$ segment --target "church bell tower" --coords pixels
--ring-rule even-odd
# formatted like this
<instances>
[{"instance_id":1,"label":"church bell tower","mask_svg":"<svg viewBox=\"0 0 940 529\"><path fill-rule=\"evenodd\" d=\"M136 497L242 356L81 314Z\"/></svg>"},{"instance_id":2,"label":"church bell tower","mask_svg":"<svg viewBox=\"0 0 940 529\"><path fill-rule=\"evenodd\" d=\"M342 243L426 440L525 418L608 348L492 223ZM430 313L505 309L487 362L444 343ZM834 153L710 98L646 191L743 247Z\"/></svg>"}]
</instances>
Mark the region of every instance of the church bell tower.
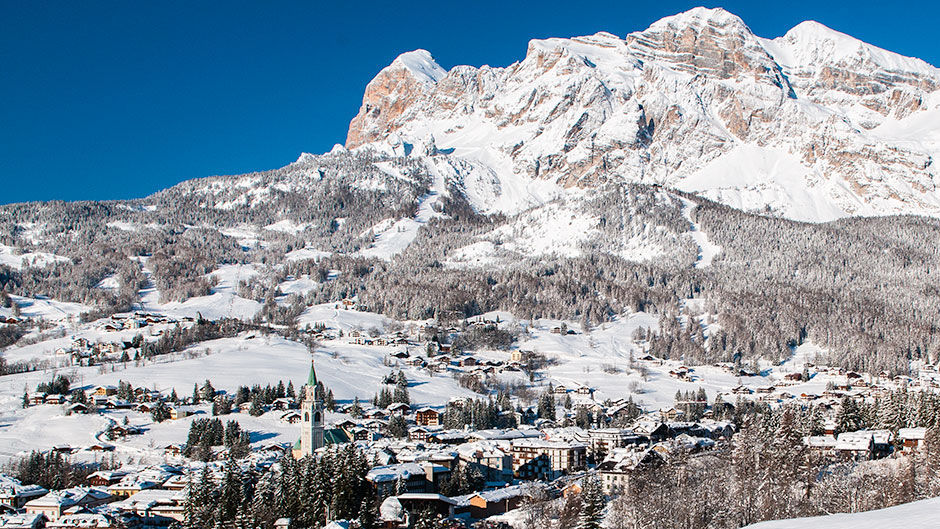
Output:
<instances>
[{"instance_id":1,"label":"church bell tower","mask_svg":"<svg viewBox=\"0 0 940 529\"><path fill-rule=\"evenodd\" d=\"M304 395L301 406L302 424L300 444L300 457L311 455L318 449L324 447L323 408L323 401L317 393L317 378L312 358L307 384L304 388Z\"/></svg>"}]
</instances>

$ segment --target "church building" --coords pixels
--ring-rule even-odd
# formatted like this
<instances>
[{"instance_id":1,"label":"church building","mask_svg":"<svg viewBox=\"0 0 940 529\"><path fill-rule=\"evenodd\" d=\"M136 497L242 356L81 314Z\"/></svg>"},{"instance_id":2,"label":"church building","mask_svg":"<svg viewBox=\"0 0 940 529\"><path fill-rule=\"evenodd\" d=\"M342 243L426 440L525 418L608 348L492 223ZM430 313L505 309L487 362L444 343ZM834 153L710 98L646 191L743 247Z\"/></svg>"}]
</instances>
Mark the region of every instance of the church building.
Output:
<instances>
[{"instance_id":1,"label":"church building","mask_svg":"<svg viewBox=\"0 0 940 529\"><path fill-rule=\"evenodd\" d=\"M301 406L301 434L299 442L294 448L293 453L296 459L312 454L324 446L324 414L323 401L317 393L317 379L314 364L312 358L308 380L304 389L304 395Z\"/></svg>"}]
</instances>

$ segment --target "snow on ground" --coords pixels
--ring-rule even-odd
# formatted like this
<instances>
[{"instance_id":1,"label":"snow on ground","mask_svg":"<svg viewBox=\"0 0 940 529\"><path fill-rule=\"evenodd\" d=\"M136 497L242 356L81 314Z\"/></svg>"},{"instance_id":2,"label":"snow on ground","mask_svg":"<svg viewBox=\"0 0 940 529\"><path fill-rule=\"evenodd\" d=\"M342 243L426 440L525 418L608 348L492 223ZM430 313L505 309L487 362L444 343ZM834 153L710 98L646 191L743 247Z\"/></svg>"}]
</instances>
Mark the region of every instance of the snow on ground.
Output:
<instances>
[{"instance_id":1,"label":"snow on ground","mask_svg":"<svg viewBox=\"0 0 940 529\"><path fill-rule=\"evenodd\" d=\"M10 297L15 304L19 306L22 317L37 319L44 319L50 321L64 321L70 318L75 319L82 313L92 310L92 307L78 303L57 301L46 297L40 296L36 298L29 298L12 295ZM8 317L12 315L12 309L0 308L0 315Z\"/></svg>"},{"instance_id":2,"label":"snow on ground","mask_svg":"<svg viewBox=\"0 0 940 529\"><path fill-rule=\"evenodd\" d=\"M893 507L861 513L845 514L833 514L825 516L772 521L747 526L747 529L802 529L806 528L819 529L932 529L938 527L938 511L940 511L940 498L932 498Z\"/></svg>"},{"instance_id":3,"label":"snow on ground","mask_svg":"<svg viewBox=\"0 0 940 529\"><path fill-rule=\"evenodd\" d=\"M636 403L650 410L656 410L674 405L675 391L690 391L703 387L711 399L719 392L726 392L738 384L737 377L718 368L707 366L695 368L696 379L690 382L680 380L669 375L669 371L681 365L677 362L644 361L638 359L644 355L642 347L631 338L638 328L658 329L658 316L645 313L635 313L604 324L585 333L564 335L551 333L550 329L561 323L537 321L537 328L532 329L533 338L519 345L522 350L534 350L560 362L546 369L546 375L539 383L546 385L550 382L555 386L563 385L570 389L586 386L595 389L594 399L598 401L632 397ZM569 323L569 328L577 330L577 326Z\"/></svg>"},{"instance_id":4,"label":"snow on ground","mask_svg":"<svg viewBox=\"0 0 940 529\"><path fill-rule=\"evenodd\" d=\"M237 239L238 244L245 248L253 248L259 245L260 241L260 234L256 227L248 225L244 225L239 227L234 227L219 229L218 231L223 235Z\"/></svg>"},{"instance_id":5,"label":"snow on ground","mask_svg":"<svg viewBox=\"0 0 940 529\"><path fill-rule=\"evenodd\" d=\"M299 278L293 279L289 279L279 284L278 287L282 293L286 295L293 294L298 294L303 295L317 287L318 283L307 275L304 275Z\"/></svg>"},{"instance_id":6,"label":"snow on ground","mask_svg":"<svg viewBox=\"0 0 940 529\"><path fill-rule=\"evenodd\" d=\"M132 223L124 221L114 221L107 223L107 226L124 231L128 231L133 232L138 231L138 226Z\"/></svg>"},{"instance_id":7,"label":"snow on ground","mask_svg":"<svg viewBox=\"0 0 940 529\"><path fill-rule=\"evenodd\" d=\"M394 221L387 219L373 228L374 242L367 248L358 253L364 257L374 257L388 260L400 253L417 237L418 229L425 224L432 218L440 215L433 208L434 204L438 203L441 197L447 191L444 176L431 162L426 165L434 179L430 191L420 199L416 216L412 218L405 218Z\"/></svg>"},{"instance_id":8,"label":"snow on ground","mask_svg":"<svg viewBox=\"0 0 940 529\"><path fill-rule=\"evenodd\" d=\"M379 314L342 309L338 303L327 303L309 307L298 317L298 327L304 327L309 324L323 323L329 328L347 333L351 330L363 330L367 331L374 328L380 331L384 330L391 320Z\"/></svg>"},{"instance_id":9,"label":"snow on ground","mask_svg":"<svg viewBox=\"0 0 940 529\"><path fill-rule=\"evenodd\" d=\"M598 218L585 215L569 204L551 203L522 214L514 223L495 229L492 236L509 239L504 246L527 256L556 255L567 257L575 257L581 255L581 244L597 231Z\"/></svg>"},{"instance_id":10,"label":"snow on ground","mask_svg":"<svg viewBox=\"0 0 940 529\"><path fill-rule=\"evenodd\" d=\"M793 349L793 355L783 363L773 368L772 372L784 374L789 373L802 372L804 365L808 363L817 364L824 364L829 355L828 351L810 342L807 342Z\"/></svg>"},{"instance_id":11,"label":"snow on ground","mask_svg":"<svg viewBox=\"0 0 940 529\"><path fill-rule=\"evenodd\" d=\"M306 248L302 248L286 253L286 261L305 260L310 259L317 260L332 255L332 252L329 252Z\"/></svg>"},{"instance_id":12,"label":"snow on ground","mask_svg":"<svg viewBox=\"0 0 940 529\"><path fill-rule=\"evenodd\" d=\"M799 157L783 150L742 143L727 153L710 162L694 174L675 182L675 187L685 191L693 192L742 210L748 211L761 210L765 204L784 204L783 216L817 222L823 222L843 217L848 212L872 214L871 208L855 200L847 188L847 184L839 179L829 180L801 163Z\"/></svg>"},{"instance_id":13,"label":"snow on ground","mask_svg":"<svg viewBox=\"0 0 940 529\"><path fill-rule=\"evenodd\" d=\"M18 270L22 267L24 260L31 266L43 267L56 262L69 262L69 258L43 252L28 252L17 255L14 247L4 245L0 245L0 264L5 265Z\"/></svg>"},{"instance_id":14,"label":"snow on ground","mask_svg":"<svg viewBox=\"0 0 940 529\"><path fill-rule=\"evenodd\" d=\"M113 274L108 276L103 279L97 284L95 288L106 290L117 291L120 287L120 283L119 278Z\"/></svg>"},{"instance_id":15,"label":"snow on ground","mask_svg":"<svg viewBox=\"0 0 940 529\"><path fill-rule=\"evenodd\" d=\"M194 384L210 379L215 388L232 393L241 385L270 384L291 381L299 389L307 379L311 356L305 345L275 336L262 337L254 332L236 337L203 342L180 353L158 357L155 363L137 366L130 361L125 368L121 364L105 367L73 367L59 372L71 375L76 381L72 386L89 388L101 384L117 385L119 380L168 393L175 388L180 396L189 395ZM62 406L42 405L21 410L21 400L24 389L32 391L39 382L50 379L55 372L48 370L0 377L0 458L9 458L23 451L51 448L55 444L66 443L75 446L87 446L95 441L94 435L106 428L108 417L118 423L127 414L132 425L144 425L149 431L127 442L133 445L122 453L122 457L135 452L155 454L153 450L167 444L185 442L189 419L151 425L150 416L131 411L105 412L101 415L65 417ZM381 386L381 379L395 368L385 365L385 358L394 348L357 345L338 340L327 342L317 349L314 355L318 377L331 389L339 402L350 402L356 397L365 402L370 400ZM409 390L414 406L439 405L452 396L473 396L470 391L459 387L452 376L401 366L410 383ZM222 419L236 419L253 433L252 442L295 442L299 426L280 423L277 411L256 418L243 414L233 414ZM208 407L204 407L202 417L209 416Z\"/></svg>"},{"instance_id":16,"label":"snow on ground","mask_svg":"<svg viewBox=\"0 0 940 529\"><path fill-rule=\"evenodd\" d=\"M246 281L259 273L255 265L225 265L207 275L218 280L210 295L190 298L183 302L175 302L161 303L159 293L151 280L140 293L141 310L162 313L176 318L201 316L208 319L233 318L250 319L260 310L262 305L256 301L243 298L237 295L237 288L240 281ZM143 271L149 278L152 272L144 266Z\"/></svg>"},{"instance_id":17,"label":"snow on ground","mask_svg":"<svg viewBox=\"0 0 940 529\"><path fill-rule=\"evenodd\" d=\"M697 205L693 202L683 198L682 200L684 204L682 211L684 216L689 220L691 227L690 235L699 247L699 252L698 257L694 265L697 268L704 268L710 266L715 256L721 252L722 247L711 242L706 234L701 229L700 225L693 221L691 214L692 209Z\"/></svg>"},{"instance_id":18,"label":"snow on ground","mask_svg":"<svg viewBox=\"0 0 940 529\"><path fill-rule=\"evenodd\" d=\"M291 234L297 234L303 232L310 224L299 224L287 219L282 220L263 227L263 229Z\"/></svg>"}]
</instances>

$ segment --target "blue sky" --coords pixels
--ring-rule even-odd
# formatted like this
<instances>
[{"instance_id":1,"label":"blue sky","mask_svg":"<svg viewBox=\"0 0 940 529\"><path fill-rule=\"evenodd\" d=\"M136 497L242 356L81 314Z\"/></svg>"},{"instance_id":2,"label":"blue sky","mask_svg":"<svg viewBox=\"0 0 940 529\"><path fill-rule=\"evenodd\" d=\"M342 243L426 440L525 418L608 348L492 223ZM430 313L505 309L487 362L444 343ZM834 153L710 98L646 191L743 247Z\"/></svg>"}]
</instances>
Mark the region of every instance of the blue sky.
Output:
<instances>
[{"instance_id":1,"label":"blue sky","mask_svg":"<svg viewBox=\"0 0 940 529\"><path fill-rule=\"evenodd\" d=\"M458 64L504 66L522 58L531 38L575 36L605 31L620 35L646 28L653 21L698 5L721 6L738 15L760 36L776 37L803 20L812 19L876 45L940 65L940 49L935 38L940 7L924 2L723 2L519 2L507 1L429 2L227 2L30 1L0 0L0 203L39 200L118 199L140 197L190 178L277 168L294 160L302 151L320 153L343 141L349 121L357 112L366 83L401 52L427 48L446 69Z\"/></svg>"}]
</instances>

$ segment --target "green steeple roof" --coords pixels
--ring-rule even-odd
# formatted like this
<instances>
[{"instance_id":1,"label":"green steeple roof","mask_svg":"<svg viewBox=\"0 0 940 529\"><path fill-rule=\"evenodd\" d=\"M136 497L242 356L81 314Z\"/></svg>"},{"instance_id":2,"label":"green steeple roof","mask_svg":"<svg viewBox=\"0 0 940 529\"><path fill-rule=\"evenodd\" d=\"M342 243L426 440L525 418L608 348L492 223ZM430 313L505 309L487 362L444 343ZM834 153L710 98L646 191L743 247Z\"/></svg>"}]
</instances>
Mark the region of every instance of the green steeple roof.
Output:
<instances>
[{"instance_id":1,"label":"green steeple roof","mask_svg":"<svg viewBox=\"0 0 940 529\"><path fill-rule=\"evenodd\" d=\"M313 359L311 359L311 365L307 383L307 385L315 388L317 385L317 380L314 363Z\"/></svg>"}]
</instances>

